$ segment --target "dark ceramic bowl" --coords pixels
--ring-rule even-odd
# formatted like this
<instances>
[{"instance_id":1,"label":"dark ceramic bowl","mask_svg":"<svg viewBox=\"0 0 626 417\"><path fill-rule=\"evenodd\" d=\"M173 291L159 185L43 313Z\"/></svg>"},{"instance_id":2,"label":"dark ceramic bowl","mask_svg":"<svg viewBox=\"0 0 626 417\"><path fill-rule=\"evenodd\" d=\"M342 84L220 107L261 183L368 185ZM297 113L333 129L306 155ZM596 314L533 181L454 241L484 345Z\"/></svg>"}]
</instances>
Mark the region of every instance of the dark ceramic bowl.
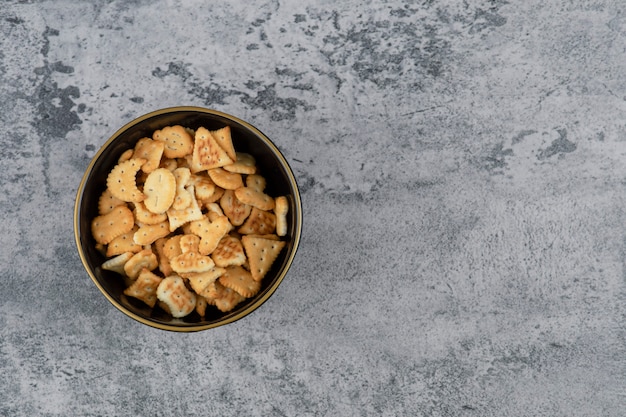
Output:
<instances>
[{"instance_id":1,"label":"dark ceramic bowl","mask_svg":"<svg viewBox=\"0 0 626 417\"><path fill-rule=\"evenodd\" d=\"M285 277L294 259L301 236L302 220L302 209L300 195L294 174L285 158L269 138L252 125L235 117L218 111L195 107L177 107L158 110L138 118L125 125L110 137L93 158L83 177L78 190L75 204L74 223L75 238L79 255L87 272L101 293L119 310L128 316L146 325L165 330L186 332L203 330L227 324L242 318L260 307L275 291ZM121 275L100 268L105 259L96 248L96 243L91 235L91 221L98 213L98 199L106 187L106 178L122 153L133 147L140 138L152 136L152 131L176 124L195 129L201 126L213 131L227 125L231 128L233 142L236 150L254 155L259 171L267 180L266 193L272 196L287 195L289 200L288 229L285 239L288 243L274 263L272 269L262 281L262 288L256 296L246 300L229 313L222 313L210 305L204 318L195 312L183 318L173 318L158 307L151 308L139 300L124 295L125 281Z\"/></svg>"}]
</instances>

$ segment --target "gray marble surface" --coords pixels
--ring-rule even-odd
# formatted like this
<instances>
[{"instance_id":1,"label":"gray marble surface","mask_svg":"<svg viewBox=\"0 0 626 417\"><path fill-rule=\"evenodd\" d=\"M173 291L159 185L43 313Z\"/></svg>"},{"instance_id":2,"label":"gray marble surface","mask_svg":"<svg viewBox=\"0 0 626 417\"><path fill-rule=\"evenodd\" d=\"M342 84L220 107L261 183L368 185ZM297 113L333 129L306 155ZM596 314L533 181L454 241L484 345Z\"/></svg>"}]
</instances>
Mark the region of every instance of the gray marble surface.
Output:
<instances>
[{"instance_id":1,"label":"gray marble surface","mask_svg":"<svg viewBox=\"0 0 626 417\"><path fill-rule=\"evenodd\" d=\"M0 8L0 298L0 416L170 416L175 415L260 416L625 416L626 410L626 16L622 0L570 0L270 1L2 1ZM303 239L291 271L274 296L255 313L226 327L183 335L150 328L127 318L104 299L86 274L76 253L72 225L75 194L85 168L101 144L123 124L151 110L178 105L194 105L222 110L249 121L273 139L291 163L301 188L305 215Z\"/></svg>"}]
</instances>

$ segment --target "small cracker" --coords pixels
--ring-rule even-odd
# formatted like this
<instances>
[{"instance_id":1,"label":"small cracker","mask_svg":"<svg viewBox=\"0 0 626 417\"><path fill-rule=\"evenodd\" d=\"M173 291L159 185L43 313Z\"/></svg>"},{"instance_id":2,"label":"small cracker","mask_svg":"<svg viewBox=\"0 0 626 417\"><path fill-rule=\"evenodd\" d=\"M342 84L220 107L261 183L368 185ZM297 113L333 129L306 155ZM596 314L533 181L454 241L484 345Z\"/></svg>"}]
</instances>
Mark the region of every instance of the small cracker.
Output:
<instances>
[{"instance_id":1,"label":"small cracker","mask_svg":"<svg viewBox=\"0 0 626 417\"><path fill-rule=\"evenodd\" d=\"M221 312L225 313L231 311L240 303L246 299L243 296L237 292L229 288L225 288L220 298L215 298L215 305Z\"/></svg>"},{"instance_id":2,"label":"small cracker","mask_svg":"<svg viewBox=\"0 0 626 417\"><path fill-rule=\"evenodd\" d=\"M235 195L240 202L253 206L266 211L271 210L275 207L274 199L270 196L264 193L253 188L247 187L242 187L235 190Z\"/></svg>"},{"instance_id":3,"label":"small cracker","mask_svg":"<svg viewBox=\"0 0 626 417\"><path fill-rule=\"evenodd\" d=\"M238 152L236 154L236 159L234 163L223 167L226 171L234 173L244 174L248 175L255 174L257 170L255 158L251 154Z\"/></svg>"},{"instance_id":4,"label":"small cracker","mask_svg":"<svg viewBox=\"0 0 626 417\"><path fill-rule=\"evenodd\" d=\"M216 248L212 251L211 256L215 264L220 267L226 267L236 265L243 265L246 260L246 256L241 241L235 237L226 234L219 242Z\"/></svg>"},{"instance_id":5,"label":"small cracker","mask_svg":"<svg viewBox=\"0 0 626 417\"><path fill-rule=\"evenodd\" d=\"M165 304L173 317L178 318L184 317L194 311L196 304L196 294L189 290L187 288L182 277L174 275L164 278L158 286L156 294L158 299Z\"/></svg>"},{"instance_id":6,"label":"small cracker","mask_svg":"<svg viewBox=\"0 0 626 417\"><path fill-rule=\"evenodd\" d=\"M98 209L99 215L103 215L109 213L115 208L122 205L126 205L126 202L114 196L108 188L100 195L98 202Z\"/></svg>"},{"instance_id":7,"label":"small cracker","mask_svg":"<svg viewBox=\"0 0 626 417\"><path fill-rule=\"evenodd\" d=\"M159 262L159 266L158 267L161 272L164 276L169 276L174 272L171 268L169 256L168 258L165 253L165 248L167 244L168 238L164 237L156 240L153 245L156 252L157 258Z\"/></svg>"},{"instance_id":8,"label":"small cracker","mask_svg":"<svg viewBox=\"0 0 626 417\"><path fill-rule=\"evenodd\" d=\"M117 207L107 214L95 217L92 221L91 226L92 235L96 242L103 244L107 244L115 238L132 230L134 223L134 217L132 212L126 205Z\"/></svg>"},{"instance_id":9,"label":"small cracker","mask_svg":"<svg viewBox=\"0 0 626 417\"><path fill-rule=\"evenodd\" d=\"M130 231L119 236L113 239L107 246L105 256L108 258L122 254L128 252L136 253L142 250L144 248L142 246L135 243L133 239L133 235L139 228L136 224Z\"/></svg>"},{"instance_id":10,"label":"small cracker","mask_svg":"<svg viewBox=\"0 0 626 417\"><path fill-rule=\"evenodd\" d=\"M199 252L200 237L194 234L186 234L181 236L179 242L181 253L195 252Z\"/></svg>"},{"instance_id":11,"label":"small cracker","mask_svg":"<svg viewBox=\"0 0 626 417\"><path fill-rule=\"evenodd\" d=\"M194 187L190 185L187 189L191 196L191 204L186 208L181 210L177 210L170 208L167 213L170 224L170 231L172 232L185 224L193 221L200 220L204 217L202 212L195 197Z\"/></svg>"},{"instance_id":12,"label":"small cracker","mask_svg":"<svg viewBox=\"0 0 626 417\"><path fill-rule=\"evenodd\" d=\"M202 200L203 204L208 204L213 203L218 201L222 198L225 191L223 188L216 186L214 192L210 198L207 198Z\"/></svg>"},{"instance_id":13,"label":"small cracker","mask_svg":"<svg viewBox=\"0 0 626 417\"><path fill-rule=\"evenodd\" d=\"M201 127L196 130L191 167L193 172L197 172L232 164L234 161L218 143L211 133L205 127Z\"/></svg>"},{"instance_id":14,"label":"small cracker","mask_svg":"<svg viewBox=\"0 0 626 417\"><path fill-rule=\"evenodd\" d=\"M192 196L191 196L189 191L185 188L189 182L191 175L189 168L183 167L179 167L172 172L176 180L176 184L175 195L174 200L171 207L175 210L182 210L188 207L191 203Z\"/></svg>"},{"instance_id":15,"label":"small cracker","mask_svg":"<svg viewBox=\"0 0 626 417\"><path fill-rule=\"evenodd\" d=\"M147 224L157 224L167 220L167 215L164 213L158 214L151 211L146 208L145 201L143 202L134 203L134 214L136 223Z\"/></svg>"},{"instance_id":16,"label":"small cracker","mask_svg":"<svg viewBox=\"0 0 626 417\"><path fill-rule=\"evenodd\" d=\"M199 248L199 252L204 255L207 255L214 251L222 237L226 235L231 230L232 226L230 222L226 216L221 216L211 222L206 217L199 221L193 223L189 226L192 232L201 238Z\"/></svg>"},{"instance_id":17,"label":"small cracker","mask_svg":"<svg viewBox=\"0 0 626 417\"><path fill-rule=\"evenodd\" d=\"M156 256L151 249L143 249L143 250L135 254L125 263L124 267L124 271L126 276L133 280L137 278L140 272L145 268L151 271L158 267L158 261Z\"/></svg>"},{"instance_id":18,"label":"small cracker","mask_svg":"<svg viewBox=\"0 0 626 417\"><path fill-rule=\"evenodd\" d=\"M235 291L244 297L249 298L257 294L261 287L260 281L256 281L252 276L251 273L240 266L232 266L227 268L224 274L219 278L219 282L226 287Z\"/></svg>"},{"instance_id":19,"label":"small cracker","mask_svg":"<svg viewBox=\"0 0 626 417\"><path fill-rule=\"evenodd\" d=\"M261 281L271 268L274 262L286 244L286 242L267 239L260 237L246 235L242 237L242 241L248 260L252 277L257 281Z\"/></svg>"},{"instance_id":20,"label":"small cracker","mask_svg":"<svg viewBox=\"0 0 626 417\"><path fill-rule=\"evenodd\" d=\"M216 189L216 185L209 177L204 175L192 174L188 184L195 186L194 187L196 199L200 201L204 201L212 199Z\"/></svg>"},{"instance_id":21,"label":"small cracker","mask_svg":"<svg viewBox=\"0 0 626 417\"><path fill-rule=\"evenodd\" d=\"M118 161L116 162L120 163L128 160L132 158L134 153L134 150L132 149L128 149L122 153L118 159Z\"/></svg>"},{"instance_id":22,"label":"small cracker","mask_svg":"<svg viewBox=\"0 0 626 417\"><path fill-rule=\"evenodd\" d=\"M224 127L210 132L213 137L220 147L224 150L231 160L236 161L236 154L232 140L232 138L230 126L226 126Z\"/></svg>"},{"instance_id":23,"label":"small cracker","mask_svg":"<svg viewBox=\"0 0 626 417\"><path fill-rule=\"evenodd\" d=\"M143 191L146 197L145 201L145 205L148 210L154 213L159 214L165 213L172 206L176 193L176 178L172 172L165 168L157 168L148 175L143 187Z\"/></svg>"},{"instance_id":24,"label":"small cracker","mask_svg":"<svg viewBox=\"0 0 626 417\"><path fill-rule=\"evenodd\" d=\"M275 214L271 212L261 210L255 207L253 207L248 217L238 230L239 233L248 235L253 234L261 234L259 235L274 233L276 227L277 219Z\"/></svg>"},{"instance_id":25,"label":"small cracker","mask_svg":"<svg viewBox=\"0 0 626 417\"><path fill-rule=\"evenodd\" d=\"M148 269L143 268L136 280L128 287L124 290L124 294L142 301L150 307L154 307L157 302L157 289L163 278L162 278L148 270Z\"/></svg>"},{"instance_id":26,"label":"small cracker","mask_svg":"<svg viewBox=\"0 0 626 417\"><path fill-rule=\"evenodd\" d=\"M234 190L243 187L243 179L241 174L237 173L230 172L220 167L216 168L212 168L207 171L209 176L214 183L218 186L227 190Z\"/></svg>"},{"instance_id":27,"label":"small cracker","mask_svg":"<svg viewBox=\"0 0 626 417\"><path fill-rule=\"evenodd\" d=\"M197 294L201 294L208 286L217 280L220 276L226 272L225 268L218 267L214 267L209 270L204 272L186 274L184 278L187 278L189 283L192 288Z\"/></svg>"},{"instance_id":28,"label":"small cracker","mask_svg":"<svg viewBox=\"0 0 626 417\"><path fill-rule=\"evenodd\" d=\"M169 223L167 220L160 223L155 224L151 224L141 225L138 230L134 233L133 238L134 242L139 245L145 246L154 243L157 239L162 238L170 234L169 227Z\"/></svg>"},{"instance_id":29,"label":"small cracker","mask_svg":"<svg viewBox=\"0 0 626 417\"><path fill-rule=\"evenodd\" d=\"M208 256L202 255L197 252L187 252L170 259L170 265L174 271L180 274L196 273L205 272L211 270L215 265L212 259Z\"/></svg>"},{"instance_id":30,"label":"small cracker","mask_svg":"<svg viewBox=\"0 0 626 417\"><path fill-rule=\"evenodd\" d=\"M193 152L194 142L193 138L185 128L179 125L168 126L154 132L153 137L154 140L161 141L165 143L163 154L168 158L182 158Z\"/></svg>"},{"instance_id":31,"label":"small cracker","mask_svg":"<svg viewBox=\"0 0 626 417\"><path fill-rule=\"evenodd\" d=\"M136 181L136 176L141 167L147 160L140 158L132 158L117 164L109 173L107 179L107 187L115 197L127 202L134 202L143 201L145 197L141 190L138 189Z\"/></svg>"},{"instance_id":32,"label":"small cracker","mask_svg":"<svg viewBox=\"0 0 626 417\"><path fill-rule=\"evenodd\" d=\"M164 150L165 143L161 141L156 141L150 138L146 137L138 140L134 149L133 157L146 159L146 162L142 165L141 170L146 173L150 173L159 167Z\"/></svg>"},{"instance_id":33,"label":"small cracker","mask_svg":"<svg viewBox=\"0 0 626 417\"><path fill-rule=\"evenodd\" d=\"M182 254L182 252L180 244L180 240L183 235L176 235L167 239L164 245L163 250L164 255L171 259L178 255Z\"/></svg>"},{"instance_id":34,"label":"small cracker","mask_svg":"<svg viewBox=\"0 0 626 417\"><path fill-rule=\"evenodd\" d=\"M109 259L102 264L102 269L110 271L115 272L121 275L126 275L124 268L125 264L133 257L134 253L132 252L128 252L118 255L113 258Z\"/></svg>"},{"instance_id":35,"label":"small cracker","mask_svg":"<svg viewBox=\"0 0 626 417\"><path fill-rule=\"evenodd\" d=\"M246 186L259 192L263 192L265 190L266 186L266 180L263 176L256 174L252 175L248 175L246 178Z\"/></svg>"},{"instance_id":36,"label":"small cracker","mask_svg":"<svg viewBox=\"0 0 626 417\"><path fill-rule=\"evenodd\" d=\"M276 218L276 234L279 236L286 236L287 232L287 214L289 209L289 205L288 200L286 196L280 196L275 198L275 204L274 211Z\"/></svg>"},{"instance_id":37,"label":"small cracker","mask_svg":"<svg viewBox=\"0 0 626 417\"><path fill-rule=\"evenodd\" d=\"M224 193L220 199L220 205L224 213L229 219L233 226L240 226L250 214L252 208L251 206L240 201L236 196L235 191L231 190L225 190Z\"/></svg>"},{"instance_id":38,"label":"small cracker","mask_svg":"<svg viewBox=\"0 0 626 417\"><path fill-rule=\"evenodd\" d=\"M207 299L206 298L196 294L196 301L195 310L197 314L201 317L205 317L206 313L206 310L209 304Z\"/></svg>"}]
</instances>

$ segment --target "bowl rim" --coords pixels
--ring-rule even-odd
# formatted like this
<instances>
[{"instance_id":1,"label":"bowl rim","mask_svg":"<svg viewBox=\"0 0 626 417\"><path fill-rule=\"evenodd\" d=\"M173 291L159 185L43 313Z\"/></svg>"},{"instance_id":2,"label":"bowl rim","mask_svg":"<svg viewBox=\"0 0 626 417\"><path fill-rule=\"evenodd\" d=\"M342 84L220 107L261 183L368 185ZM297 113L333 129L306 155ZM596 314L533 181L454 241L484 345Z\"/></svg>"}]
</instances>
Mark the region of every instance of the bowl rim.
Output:
<instances>
[{"instance_id":1,"label":"bowl rim","mask_svg":"<svg viewBox=\"0 0 626 417\"><path fill-rule=\"evenodd\" d=\"M301 197L296 179L292 169L285 157L275 144L263 133L250 123L230 114L217 110L195 106L174 106L151 111L128 122L112 134L100 147L96 153L91 159L81 179L76 193L73 218L75 242L82 265L95 285L111 304L127 316L145 325L162 330L177 332L193 332L215 328L234 322L252 313L272 296L285 277L292 264L297 252L302 234L303 214ZM81 245L80 226L79 214L85 186L95 164L107 148L122 134L130 128L150 118L176 112L194 112L203 113L224 118L245 128L264 141L268 145L284 167L293 189L293 200L296 213L295 218L294 232L291 238L293 248L287 257L285 265L273 283L262 296L242 310L236 313L225 317L219 321L203 324L176 325L157 322L141 316L129 310L105 290L90 267Z\"/></svg>"}]
</instances>

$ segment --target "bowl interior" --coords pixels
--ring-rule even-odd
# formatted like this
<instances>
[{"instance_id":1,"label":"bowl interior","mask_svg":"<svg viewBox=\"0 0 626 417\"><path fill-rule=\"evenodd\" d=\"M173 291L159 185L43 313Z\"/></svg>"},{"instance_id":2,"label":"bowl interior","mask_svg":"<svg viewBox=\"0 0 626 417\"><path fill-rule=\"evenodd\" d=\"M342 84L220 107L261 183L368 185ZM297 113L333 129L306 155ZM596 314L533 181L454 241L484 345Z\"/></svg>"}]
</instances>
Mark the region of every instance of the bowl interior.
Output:
<instances>
[{"instance_id":1,"label":"bowl interior","mask_svg":"<svg viewBox=\"0 0 626 417\"><path fill-rule=\"evenodd\" d=\"M110 302L127 315L145 324L168 330L189 331L214 327L234 321L245 316L261 305L273 293L284 277L295 255L300 236L301 222L301 202L295 178L287 162L275 145L256 128L234 117L213 110L193 108L176 108L153 112L126 125L112 136L95 156L86 172L77 195L75 221L77 246L84 265L92 279ZM152 308L140 301L124 295L123 291L126 287L124 277L113 272L104 270L100 267L106 259L96 248L96 244L91 235L91 220L98 215L98 199L105 189L108 174L124 151L134 147L136 142L143 137L151 137L153 132L166 126L177 124L194 129L202 126L210 130L216 130L227 125L231 128L233 143L237 152L247 152L255 157L259 171L267 180L266 193L272 196L287 195L290 204L288 218L287 244L262 282L262 288L256 296L243 302L230 312L222 313L214 307L208 307L204 318L195 312L183 318L173 318L158 307Z\"/></svg>"}]
</instances>

